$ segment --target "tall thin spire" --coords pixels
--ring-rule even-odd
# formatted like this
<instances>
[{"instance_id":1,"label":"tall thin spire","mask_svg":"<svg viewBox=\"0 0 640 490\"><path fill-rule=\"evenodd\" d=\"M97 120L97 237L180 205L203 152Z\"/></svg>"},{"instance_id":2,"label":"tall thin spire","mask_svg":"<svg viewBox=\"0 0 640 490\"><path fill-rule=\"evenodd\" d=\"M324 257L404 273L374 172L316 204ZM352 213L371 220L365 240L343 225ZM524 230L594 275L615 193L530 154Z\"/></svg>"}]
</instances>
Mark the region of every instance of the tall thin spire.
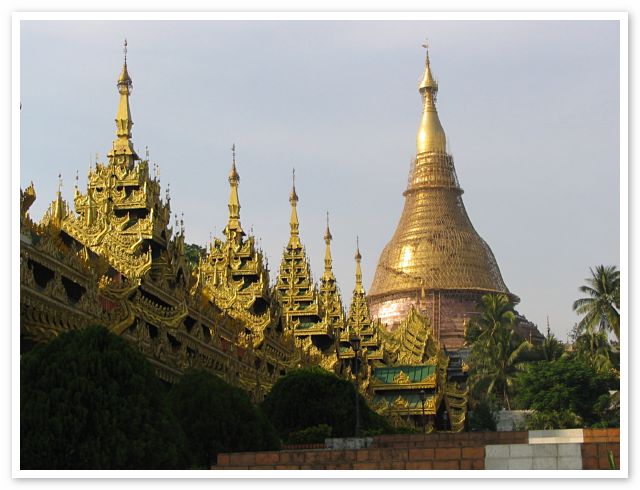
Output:
<instances>
[{"instance_id":1,"label":"tall thin spire","mask_svg":"<svg viewBox=\"0 0 640 490\"><path fill-rule=\"evenodd\" d=\"M224 230L224 233L228 240L232 240L238 243L240 242L245 234L241 227L240 220L240 206L238 194L238 186L240 178L236 168L236 148L234 143L231 148L232 154L232 167L230 171L228 179L231 188L228 206L229 212L229 218L228 223Z\"/></svg>"},{"instance_id":2,"label":"tall thin spire","mask_svg":"<svg viewBox=\"0 0 640 490\"><path fill-rule=\"evenodd\" d=\"M120 99L115 121L116 123L116 135L117 139L113 141L112 150L108 153L110 163L124 165L128 167L133 166L133 161L139 159L133 147L131 140L133 123L130 110L129 99L132 88L132 81L129 75L127 65L127 42L125 38L124 45L124 61L122 70L117 83Z\"/></svg>"},{"instance_id":3,"label":"tall thin spire","mask_svg":"<svg viewBox=\"0 0 640 490\"><path fill-rule=\"evenodd\" d=\"M326 246L324 264L325 262L325 270L323 276L323 280L330 280L334 278L332 270L332 258L330 244L332 237L329 226L329 213L327 210L326 220L327 218L327 224L325 233L324 238Z\"/></svg>"},{"instance_id":4,"label":"tall thin spire","mask_svg":"<svg viewBox=\"0 0 640 490\"><path fill-rule=\"evenodd\" d=\"M417 136L417 153L433 152L442 153L446 153L446 136L439 119L435 103L438 90L438 85L431 72L429 54L429 47L428 42L422 45L426 49L425 68L424 73L421 81L419 85L419 92L422 98L423 110L421 121Z\"/></svg>"},{"instance_id":5,"label":"tall thin spire","mask_svg":"<svg viewBox=\"0 0 640 490\"><path fill-rule=\"evenodd\" d=\"M360 253L359 246L359 237L357 237L357 248L355 257L356 263L356 271L355 275L356 279L355 288L355 292L364 294L364 288L362 282L361 259L362 257Z\"/></svg>"},{"instance_id":6,"label":"tall thin spire","mask_svg":"<svg viewBox=\"0 0 640 490\"><path fill-rule=\"evenodd\" d=\"M301 243L299 237L299 224L297 212L297 208L298 198L295 187L295 167L292 174L292 190L289 199L291 207L290 228L290 234L289 247L296 248L301 247Z\"/></svg>"}]
</instances>

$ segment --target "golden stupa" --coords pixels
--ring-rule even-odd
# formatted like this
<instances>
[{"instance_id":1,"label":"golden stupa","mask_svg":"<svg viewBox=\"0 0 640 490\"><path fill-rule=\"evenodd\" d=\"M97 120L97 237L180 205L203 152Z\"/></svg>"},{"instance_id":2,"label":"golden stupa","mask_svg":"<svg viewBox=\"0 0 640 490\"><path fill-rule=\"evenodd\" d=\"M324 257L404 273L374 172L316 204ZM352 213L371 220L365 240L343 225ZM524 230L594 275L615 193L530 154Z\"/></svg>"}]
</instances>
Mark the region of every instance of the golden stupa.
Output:
<instances>
[{"instance_id":1,"label":"golden stupa","mask_svg":"<svg viewBox=\"0 0 640 490\"><path fill-rule=\"evenodd\" d=\"M481 295L490 292L506 293L517 300L507 289L491 249L475 230L465 210L452 156L447 150L446 137L436 109L437 83L432 74L427 50L425 71L418 87L424 107L417 136L417 153L411 167L408 187L404 193L405 204L397 229L381 254L369 295L369 299L372 315L384 322L389 330L394 330L407 315L411 307L415 306L432 320L436 334L449 349L462 347L465 324L474 313L476 303Z\"/></svg>"}]
</instances>

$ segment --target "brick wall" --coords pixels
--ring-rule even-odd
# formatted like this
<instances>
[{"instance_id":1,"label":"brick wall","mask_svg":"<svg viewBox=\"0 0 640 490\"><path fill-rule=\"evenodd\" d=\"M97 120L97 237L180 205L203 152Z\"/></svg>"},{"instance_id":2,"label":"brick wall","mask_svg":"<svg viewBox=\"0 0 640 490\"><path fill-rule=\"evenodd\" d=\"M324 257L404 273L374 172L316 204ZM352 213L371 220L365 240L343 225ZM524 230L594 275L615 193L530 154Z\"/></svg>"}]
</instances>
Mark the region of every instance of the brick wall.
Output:
<instances>
[{"instance_id":1,"label":"brick wall","mask_svg":"<svg viewBox=\"0 0 640 490\"><path fill-rule=\"evenodd\" d=\"M608 457L608 452L612 451L615 461L616 469L620 469L620 444L619 429L590 429L584 431L584 442L581 447L583 464L583 469L588 470L598 469L602 470L606 470L610 469Z\"/></svg>"},{"instance_id":2,"label":"brick wall","mask_svg":"<svg viewBox=\"0 0 640 490\"><path fill-rule=\"evenodd\" d=\"M534 469L536 457L557 457L558 462L569 449L582 455L583 469L609 469L607 452L610 448L616 457L616 465L619 469L619 429L588 430L584 429L584 443L558 444L529 444L529 433L525 431L516 432L450 433L375 436L372 446L365 449L332 450L328 449L302 449L275 451L219 454L217 464L211 469L222 470L379 470L484 470L488 448L508 448L501 457L516 459L529 458L530 451ZM515 461L514 468L523 461ZM562 469L562 465L555 464L558 469ZM538 469L549 469L545 466Z\"/></svg>"}]
</instances>

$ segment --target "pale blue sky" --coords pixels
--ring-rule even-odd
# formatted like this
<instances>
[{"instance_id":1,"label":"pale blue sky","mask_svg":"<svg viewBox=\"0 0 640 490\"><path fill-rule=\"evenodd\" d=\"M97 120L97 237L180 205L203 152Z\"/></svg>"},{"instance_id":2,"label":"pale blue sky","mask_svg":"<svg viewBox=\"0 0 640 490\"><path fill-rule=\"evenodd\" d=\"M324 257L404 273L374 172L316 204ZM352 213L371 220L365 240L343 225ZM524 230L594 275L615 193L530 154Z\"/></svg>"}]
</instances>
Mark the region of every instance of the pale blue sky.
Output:
<instances>
[{"instance_id":1,"label":"pale blue sky","mask_svg":"<svg viewBox=\"0 0 640 490\"><path fill-rule=\"evenodd\" d=\"M355 236L360 235L365 285L370 286L379 254L391 236L399 218L421 110L417 86L423 66L422 40L430 37L432 67L440 85L438 109L454 158L467 211L477 231L492 248L508 288L523 299L518 309L544 331L547 314L553 331L563 340L577 318L570 308L591 265L620 263L620 118L619 31L617 22L609 21L253 21L64 21L23 21L21 27L21 187L33 180L39 197L30 212L38 220L55 194L58 172L63 172L63 195L71 202L76 169L84 188L90 158L98 152L104 161L114 135L118 96L115 83L122 65L122 39L129 40L129 69L134 85L132 98L133 140L140 155L148 145L152 161L160 166L163 187L170 182L173 212L183 213L188 241L204 245L212 232L219 236L226 222L231 143L237 144L242 224L260 239L274 277L288 236L290 174L295 165L301 236L309 254L315 279L323 269L325 211L331 212L334 268L346 302L353 287Z\"/></svg>"}]
</instances>

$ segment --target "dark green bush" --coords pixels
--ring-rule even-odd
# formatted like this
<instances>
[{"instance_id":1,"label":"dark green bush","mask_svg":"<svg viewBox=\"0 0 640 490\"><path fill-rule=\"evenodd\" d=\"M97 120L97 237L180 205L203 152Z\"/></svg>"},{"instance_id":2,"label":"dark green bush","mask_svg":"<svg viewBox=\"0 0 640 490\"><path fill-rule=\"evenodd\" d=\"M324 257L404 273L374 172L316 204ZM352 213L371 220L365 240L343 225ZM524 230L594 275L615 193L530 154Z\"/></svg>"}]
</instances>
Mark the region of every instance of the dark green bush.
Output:
<instances>
[{"instance_id":1,"label":"dark green bush","mask_svg":"<svg viewBox=\"0 0 640 490\"><path fill-rule=\"evenodd\" d=\"M185 438L166 403L164 389L144 357L124 340L101 327L93 327L85 330L69 332L48 343L22 355L20 371L20 430L21 436L20 459L21 469L161 469L182 467L181 454Z\"/></svg>"},{"instance_id":2,"label":"dark green bush","mask_svg":"<svg viewBox=\"0 0 640 490\"><path fill-rule=\"evenodd\" d=\"M326 438L330 438L332 431L331 427L325 424L321 424L316 426L310 427L299 431L291 432L288 439L288 444L304 444L323 443Z\"/></svg>"},{"instance_id":3,"label":"dark green bush","mask_svg":"<svg viewBox=\"0 0 640 490\"><path fill-rule=\"evenodd\" d=\"M322 424L326 424L332 428L333 437L349 437L355 434L355 391L353 383L340 378L318 367L293 370L278 380L261 405L262 410L276 428L282 439L287 439L291 433ZM391 430L384 419L369 408L363 397L359 395L361 426L362 431L374 429Z\"/></svg>"},{"instance_id":4,"label":"dark green bush","mask_svg":"<svg viewBox=\"0 0 640 490\"><path fill-rule=\"evenodd\" d=\"M600 397L608 395L609 390L615 388L617 381L611 373L599 373L588 363L583 360L572 357L564 357L552 362L542 361L533 363L524 371L518 374L516 381L517 402L521 408L532 409L544 413L562 413L568 411L581 418L585 424L590 425L601 421L603 415L602 411L606 403L601 401Z\"/></svg>"},{"instance_id":5,"label":"dark green bush","mask_svg":"<svg viewBox=\"0 0 640 490\"><path fill-rule=\"evenodd\" d=\"M219 378L207 372L193 370L184 374L179 383L172 388L169 398L171 406L187 439L189 466L199 468L206 468L215 463L218 452L225 452L279 449L279 440L273 427L262 413L251 402L246 392L230 385Z\"/></svg>"},{"instance_id":6,"label":"dark green bush","mask_svg":"<svg viewBox=\"0 0 640 490\"><path fill-rule=\"evenodd\" d=\"M485 398L477 403L473 410L469 415L469 429L472 431L497 431L497 419L498 405L494 398Z\"/></svg>"},{"instance_id":7,"label":"dark green bush","mask_svg":"<svg viewBox=\"0 0 640 490\"><path fill-rule=\"evenodd\" d=\"M536 412L529 414L525 417L525 430L551 430L562 429L579 428L583 427L583 420L573 412L569 410L559 410L557 411L550 411Z\"/></svg>"}]
</instances>

